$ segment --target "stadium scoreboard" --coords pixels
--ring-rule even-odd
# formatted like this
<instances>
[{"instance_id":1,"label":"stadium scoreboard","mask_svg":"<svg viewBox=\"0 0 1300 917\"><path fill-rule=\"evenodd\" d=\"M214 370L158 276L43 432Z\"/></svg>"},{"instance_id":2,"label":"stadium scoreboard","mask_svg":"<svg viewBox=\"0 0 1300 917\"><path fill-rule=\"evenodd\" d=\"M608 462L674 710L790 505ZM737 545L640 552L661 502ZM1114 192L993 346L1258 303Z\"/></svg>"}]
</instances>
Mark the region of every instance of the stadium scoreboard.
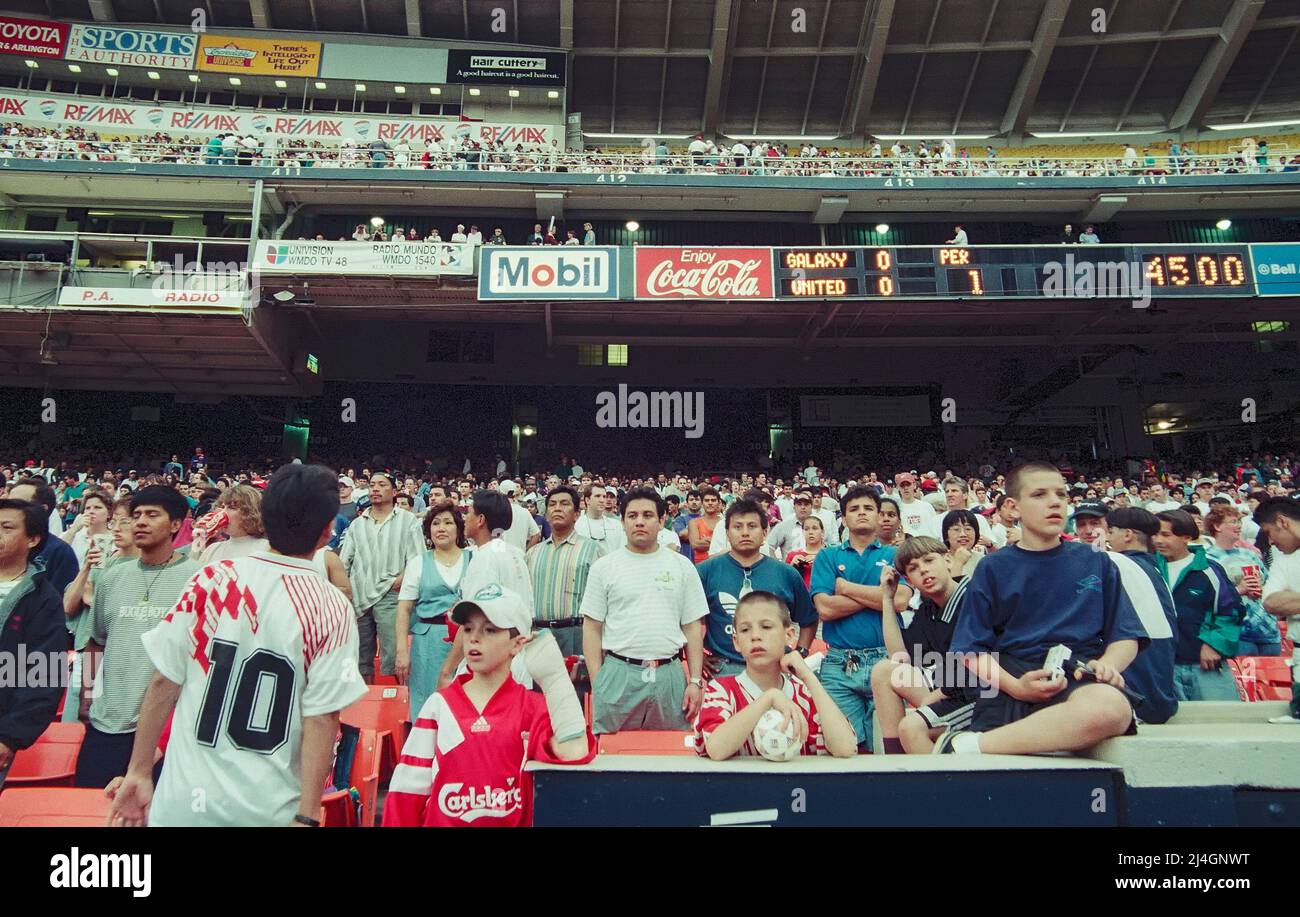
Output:
<instances>
[{"instance_id":1,"label":"stadium scoreboard","mask_svg":"<svg viewBox=\"0 0 1300 917\"><path fill-rule=\"evenodd\" d=\"M1252 296L1256 294L1248 245L1200 246L1060 245L1052 246L1024 246L926 247L898 246L774 249L775 290L780 299L998 298L1131 298L1148 291L1152 297L1218 296Z\"/></svg>"}]
</instances>

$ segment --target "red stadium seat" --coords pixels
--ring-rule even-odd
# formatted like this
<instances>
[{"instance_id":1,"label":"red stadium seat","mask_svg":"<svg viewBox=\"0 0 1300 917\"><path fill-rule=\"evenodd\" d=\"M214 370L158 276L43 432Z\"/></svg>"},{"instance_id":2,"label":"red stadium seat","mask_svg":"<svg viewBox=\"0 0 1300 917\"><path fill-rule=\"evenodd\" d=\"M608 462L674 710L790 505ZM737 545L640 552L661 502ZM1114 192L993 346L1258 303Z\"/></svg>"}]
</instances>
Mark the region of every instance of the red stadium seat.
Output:
<instances>
[{"instance_id":1,"label":"red stadium seat","mask_svg":"<svg viewBox=\"0 0 1300 917\"><path fill-rule=\"evenodd\" d=\"M395 675L387 675L381 674L381 656L377 653L374 659L374 685L393 686L399 684Z\"/></svg>"},{"instance_id":2,"label":"red stadium seat","mask_svg":"<svg viewBox=\"0 0 1300 917\"><path fill-rule=\"evenodd\" d=\"M383 756L379 772L381 782L387 781L395 767L408 731L406 726L409 714L409 689L404 686L373 685L368 688L368 695L342 711L341 722L362 729L374 730L378 734Z\"/></svg>"},{"instance_id":3,"label":"red stadium seat","mask_svg":"<svg viewBox=\"0 0 1300 917\"><path fill-rule=\"evenodd\" d=\"M102 789L58 788L44 788L8 789L0 795L0 827L104 827L111 803Z\"/></svg>"},{"instance_id":4,"label":"red stadium seat","mask_svg":"<svg viewBox=\"0 0 1300 917\"><path fill-rule=\"evenodd\" d=\"M1234 659L1243 679L1254 687L1252 700L1290 700L1292 676L1287 659L1280 657L1248 656Z\"/></svg>"},{"instance_id":5,"label":"red stadium seat","mask_svg":"<svg viewBox=\"0 0 1300 917\"><path fill-rule=\"evenodd\" d=\"M86 726L79 722L66 722L54 721L40 737L36 744L44 743L81 745L84 738Z\"/></svg>"},{"instance_id":6,"label":"red stadium seat","mask_svg":"<svg viewBox=\"0 0 1300 917\"><path fill-rule=\"evenodd\" d=\"M322 802L321 823L322 827L358 827L356 810L350 790L340 790L323 795Z\"/></svg>"},{"instance_id":7,"label":"red stadium seat","mask_svg":"<svg viewBox=\"0 0 1300 917\"><path fill-rule=\"evenodd\" d=\"M376 823L381 766L384 756L384 743L376 730L363 728L355 752L351 777L351 784L358 789L362 808L360 827L374 827Z\"/></svg>"},{"instance_id":8,"label":"red stadium seat","mask_svg":"<svg viewBox=\"0 0 1300 917\"><path fill-rule=\"evenodd\" d=\"M21 787L71 787L75 776L77 759L80 752L80 744L70 744L39 741L27 749L17 752L4 784L5 789Z\"/></svg>"},{"instance_id":9,"label":"red stadium seat","mask_svg":"<svg viewBox=\"0 0 1300 917\"><path fill-rule=\"evenodd\" d=\"M623 755L695 755L694 733L690 732L668 731L628 731L619 733L601 735L598 739L600 753Z\"/></svg>"}]
</instances>

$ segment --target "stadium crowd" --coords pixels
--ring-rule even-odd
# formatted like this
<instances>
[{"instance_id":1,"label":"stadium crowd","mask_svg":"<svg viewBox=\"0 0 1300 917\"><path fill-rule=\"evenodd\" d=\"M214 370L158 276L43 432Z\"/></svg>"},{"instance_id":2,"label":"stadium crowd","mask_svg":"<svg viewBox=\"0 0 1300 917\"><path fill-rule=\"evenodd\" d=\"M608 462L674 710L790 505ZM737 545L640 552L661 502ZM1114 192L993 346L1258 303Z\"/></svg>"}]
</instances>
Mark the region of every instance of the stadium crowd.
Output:
<instances>
[{"instance_id":1,"label":"stadium crowd","mask_svg":"<svg viewBox=\"0 0 1300 917\"><path fill-rule=\"evenodd\" d=\"M1130 144L1119 156L1100 155L1076 157L1034 155L1031 148L1006 153L989 146L982 151L959 148L950 139L913 145L896 140L889 148L874 140L865 150L772 142L694 138L684 147L671 148L666 140L647 138L637 153L592 147L581 152L561 149L558 143L511 143L451 134L442 140L423 141L345 138L336 144L284 138L270 132L243 135L227 133L204 139L158 132L142 136L105 136L81 127L44 128L14 123L0 126L0 159L301 168L384 168L539 173L615 174L713 174L817 177L994 178L1017 177L1098 177L1128 175L1213 175L1300 171L1300 156L1287 150L1274 154L1266 141L1243 140L1239 149L1226 154L1200 155L1192 144L1171 140L1139 150Z\"/></svg>"},{"instance_id":2,"label":"stadium crowd","mask_svg":"<svg viewBox=\"0 0 1300 917\"><path fill-rule=\"evenodd\" d=\"M412 731L389 791L384 824L465 824L465 806L480 805L509 823L528 823L528 803L501 788L523 760L590 761L597 735L630 730L694 730L697 752L714 759L758 754L759 719L774 709L798 753L1025 753L1077 750L1171 717L1183 700L1239 700L1234 658L1282 656L1300 624L1300 460L1294 452L1253 455L1228 464L1129 458L1111 465L933 461L875 467L860 454L738 471L587 469L570 456L521 474L499 455L487 461L403 457L398 463L311 465L212 459L200 448L129 468L96 461L31 458L0 465L0 621L0 652L77 654L63 715L88 726L77 764L76 785L109 788L117 824L142 824L158 777L154 824L195 822L179 789L224 768L293 788L270 809L243 801L212 816L228 823L314 823L316 803L300 789L326 780L339 712L380 674L409 685ZM255 660L274 639L299 649L305 685L299 722L285 709L288 751L246 756L270 740L229 725L230 748L204 739L209 666L233 665L217 648ZM64 689L0 686L0 775L51 723ZM491 733L491 710L528 735L537 737L522 751ZM435 735L454 728L494 751L458 756ZM442 805L452 779L484 787L484 798ZM1300 725L1300 695L1293 687L1290 712L1269 722ZM461 771L496 755L491 776ZM282 753L304 759L300 785ZM260 616L262 636L250 637L248 618Z\"/></svg>"}]
</instances>

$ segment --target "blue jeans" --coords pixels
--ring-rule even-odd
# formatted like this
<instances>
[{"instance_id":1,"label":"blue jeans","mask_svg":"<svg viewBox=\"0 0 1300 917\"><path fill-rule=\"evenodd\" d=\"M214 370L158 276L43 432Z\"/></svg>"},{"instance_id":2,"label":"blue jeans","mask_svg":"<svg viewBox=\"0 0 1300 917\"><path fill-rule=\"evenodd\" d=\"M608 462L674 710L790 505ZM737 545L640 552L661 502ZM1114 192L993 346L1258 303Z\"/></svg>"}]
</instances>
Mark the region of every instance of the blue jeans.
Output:
<instances>
[{"instance_id":1,"label":"blue jeans","mask_svg":"<svg viewBox=\"0 0 1300 917\"><path fill-rule=\"evenodd\" d=\"M888 658L887 650L883 647L850 650L829 648L820 668L819 678L827 693L854 728L859 746L872 747L872 723L875 705L871 687L871 673L874 665ZM849 671L850 656L856 663L856 667Z\"/></svg>"},{"instance_id":2,"label":"blue jeans","mask_svg":"<svg viewBox=\"0 0 1300 917\"><path fill-rule=\"evenodd\" d=\"M1244 639L1239 639L1237 656L1277 656L1281 654L1281 642L1267 643L1254 642Z\"/></svg>"},{"instance_id":3,"label":"blue jeans","mask_svg":"<svg viewBox=\"0 0 1300 917\"><path fill-rule=\"evenodd\" d=\"M1240 701L1241 699L1234 676L1226 664L1208 671L1200 668L1199 664L1176 664L1174 668L1174 693L1179 701Z\"/></svg>"}]
</instances>

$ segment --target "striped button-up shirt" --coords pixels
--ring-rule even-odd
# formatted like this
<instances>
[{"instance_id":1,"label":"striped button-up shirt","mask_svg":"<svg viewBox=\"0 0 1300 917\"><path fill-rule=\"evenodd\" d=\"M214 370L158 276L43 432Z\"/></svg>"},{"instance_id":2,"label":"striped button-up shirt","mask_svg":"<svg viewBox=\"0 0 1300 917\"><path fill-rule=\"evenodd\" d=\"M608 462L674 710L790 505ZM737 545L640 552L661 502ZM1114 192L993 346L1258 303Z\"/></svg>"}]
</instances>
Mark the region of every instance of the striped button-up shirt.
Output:
<instances>
[{"instance_id":1,"label":"striped button-up shirt","mask_svg":"<svg viewBox=\"0 0 1300 917\"><path fill-rule=\"evenodd\" d=\"M424 540L417 517L405 509L395 508L383 522L375 520L369 508L356 518L346 529L340 553L340 558L352 583L354 606L359 615L374 606L391 588L410 560L425 549Z\"/></svg>"},{"instance_id":2,"label":"striped button-up shirt","mask_svg":"<svg viewBox=\"0 0 1300 917\"><path fill-rule=\"evenodd\" d=\"M554 621L578 617L591 566L604 552L601 544L572 532L557 544L553 537L540 542L527 552L526 558L532 581L536 620Z\"/></svg>"}]
</instances>

